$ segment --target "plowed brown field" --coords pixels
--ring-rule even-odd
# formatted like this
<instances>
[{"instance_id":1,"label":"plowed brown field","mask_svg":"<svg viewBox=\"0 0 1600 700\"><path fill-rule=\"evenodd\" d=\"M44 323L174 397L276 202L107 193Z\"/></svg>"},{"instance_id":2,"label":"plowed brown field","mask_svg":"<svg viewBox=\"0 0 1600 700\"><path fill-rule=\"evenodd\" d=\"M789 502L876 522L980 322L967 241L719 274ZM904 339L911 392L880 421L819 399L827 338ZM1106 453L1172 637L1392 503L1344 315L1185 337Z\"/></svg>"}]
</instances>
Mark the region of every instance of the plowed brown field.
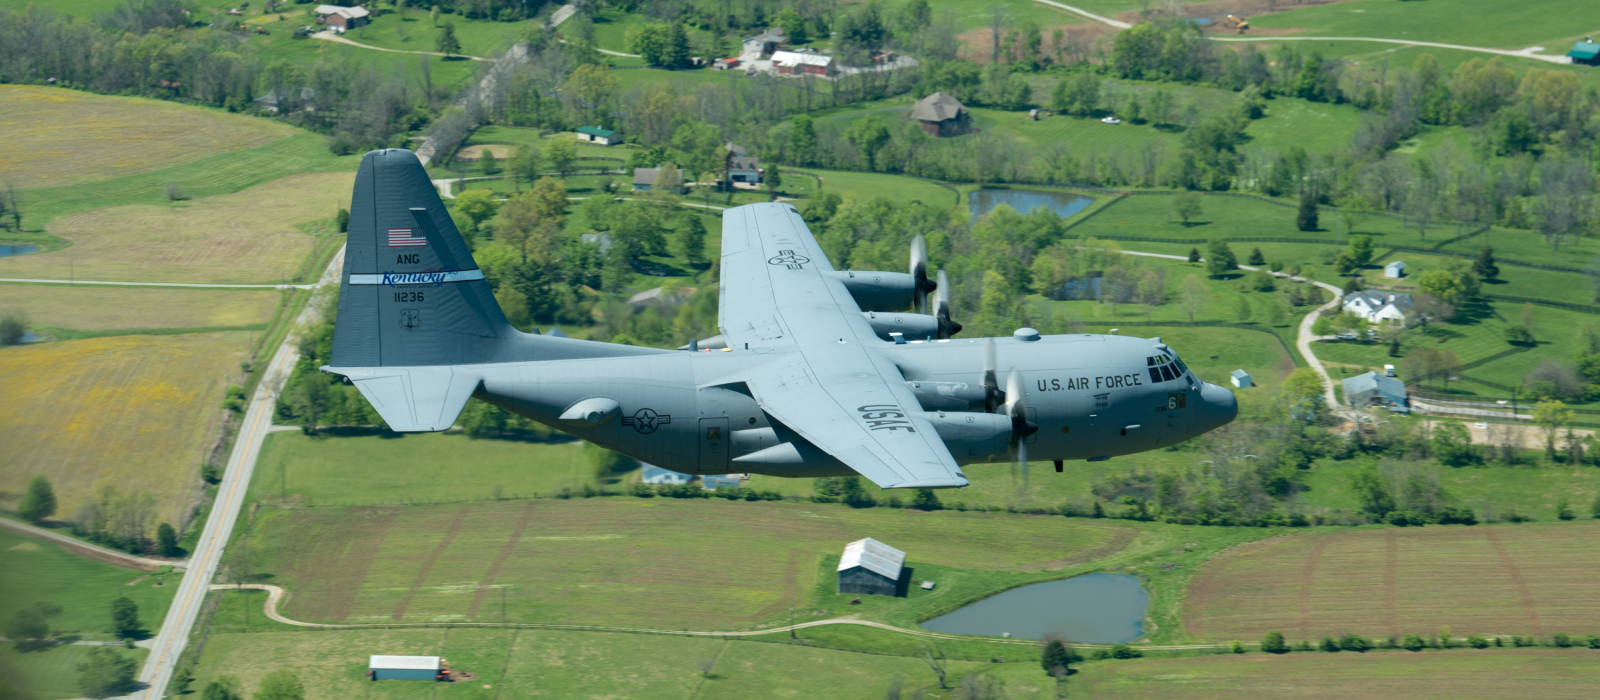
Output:
<instances>
[{"instance_id":1,"label":"plowed brown field","mask_svg":"<svg viewBox=\"0 0 1600 700\"><path fill-rule=\"evenodd\" d=\"M1600 633L1600 598L1593 595L1593 583L1600 575L1600 520L1570 523L1347 530L1277 539L1242 547L1211 561L1195 576L1187 594L1184 621L1189 632L1206 639L1254 639L1275 628L1293 639L1310 639L1345 632L1379 636L1430 633L1447 624L1455 634L1499 634Z\"/></svg>"}]
</instances>

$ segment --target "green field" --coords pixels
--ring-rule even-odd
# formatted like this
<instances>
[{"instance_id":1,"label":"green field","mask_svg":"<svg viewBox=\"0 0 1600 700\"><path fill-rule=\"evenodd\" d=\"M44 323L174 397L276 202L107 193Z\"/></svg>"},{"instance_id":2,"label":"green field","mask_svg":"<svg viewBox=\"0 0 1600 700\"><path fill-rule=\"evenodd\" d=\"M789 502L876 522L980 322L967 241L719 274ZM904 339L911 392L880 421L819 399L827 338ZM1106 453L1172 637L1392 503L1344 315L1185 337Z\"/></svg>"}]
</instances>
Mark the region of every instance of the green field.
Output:
<instances>
[{"instance_id":1,"label":"green field","mask_svg":"<svg viewBox=\"0 0 1600 700\"><path fill-rule=\"evenodd\" d=\"M1519 649L1463 650L1439 652L1329 653L1293 653L1280 657L1255 654L1087 663L1068 683L1071 697L1104 700L1159 698L1175 700L1221 700L1245 697L1304 698L1457 698L1467 700L1498 698L1585 698L1600 692L1600 654L1590 650Z\"/></svg>"},{"instance_id":2,"label":"green field","mask_svg":"<svg viewBox=\"0 0 1600 700\"><path fill-rule=\"evenodd\" d=\"M212 635L196 668L195 690L223 673L233 674L252 690L262 675L279 667L294 670L307 685L307 700L357 697L470 699L542 697L599 698L692 698L814 697L879 699L895 677L903 677L909 697L932 697L915 691L938 692L934 676L922 659L899 656L868 655L784 644L617 633L456 629L380 630ZM440 655L454 668L478 674L478 681L445 685L372 682L362 679L368 655L376 650L394 654ZM970 673L1005 673L1014 692L1036 691L1046 678L1035 663L998 664L951 661L947 669L952 681ZM708 673L702 677L700 660L713 662ZM1047 697L1034 694L1013 694L1013 698Z\"/></svg>"},{"instance_id":3,"label":"green field","mask_svg":"<svg viewBox=\"0 0 1600 700\"><path fill-rule=\"evenodd\" d=\"M0 670L9 670L16 674L5 677L6 691L23 693L15 696L35 700L51 700L82 697L82 692L78 682L79 666L87 660L87 654L92 647L84 645L61 645L44 650L21 652L13 643L0 644ZM149 652L142 648L130 650L118 648L117 653L142 662Z\"/></svg>"},{"instance_id":4,"label":"green field","mask_svg":"<svg viewBox=\"0 0 1600 700\"><path fill-rule=\"evenodd\" d=\"M509 46L532 28L529 22L502 22L470 19L456 14L441 15L437 27L430 21L427 6L420 6L407 10L403 21L398 13L390 11L376 15L368 25L346 32L344 38L369 46L401 51L415 51L434 52L438 50L436 40L445 24L452 24L461 47L460 53L467 56L492 57ZM291 18L290 23L299 26L299 18Z\"/></svg>"},{"instance_id":5,"label":"green field","mask_svg":"<svg viewBox=\"0 0 1600 700\"><path fill-rule=\"evenodd\" d=\"M820 556L837 553L844 543L872 534L907 550L913 560L944 567L991 571L1011 584L1120 551L1138 531L1121 523L953 512L907 515L886 509L855 510L806 504L652 499L628 497L388 508L321 508L265 511L252 535L252 544L276 582L295 591L284 612L295 619L337 622L439 622L456 620L558 622L704 628L746 627L787 617L787 606L810 598ZM733 547L744 564L732 570L722 565ZM930 594L948 600L961 585ZM636 604L647 591L651 605Z\"/></svg>"},{"instance_id":6,"label":"green field","mask_svg":"<svg viewBox=\"0 0 1600 700\"><path fill-rule=\"evenodd\" d=\"M5 286L0 309L22 311L36 329L67 337L77 337L87 333L110 333L146 330L171 330L200 328L265 329L282 302L282 292L256 289L226 290L14 284Z\"/></svg>"},{"instance_id":7,"label":"green field","mask_svg":"<svg viewBox=\"0 0 1600 700\"><path fill-rule=\"evenodd\" d=\"M128 596L139 605L141 619L152 636L157 629L176 590L180 574L154 575L89 559L46 541L0 529L0 620L9 620L18 609L43 599L59 603L65 612L50 622L58 636L92 640L110 640L110 602L120 596Z\"/></svg>"},{"instance_id":8,"label":"green field","mask_svg":"<svg viewBox=\"0 0 1600 700\"><path fill-rule=\"evenodd\" d=\"M1189 632L1204 639L1257 639L1268 630L1280 629L1293 641L1351 632L1371 636L1431 634L1446 625L1457 635L1533 634L1544 638L1557 631L1581 636L1600 632L1600 604L1582 591L1600 570L1600 522L1590 520L1571 523L1410 528L1384 527L1305 532L1237 548L1206 563L1196 575L1187 592L1183 620Z\"/></svg>"},{"instance_id":9,"label":"green field","mask_svg":"<svg viewBox=\"0 0 1600 700\"><path fill-rule=\"evenodd\" d=\"M310 437L298 432L277 432L268 437L253 477L253 498L319 506L346 505L390 505L403 503L490 500L497 498L528 498L553 495L564 488L579 490L586 485L598 485L599 479L585 461L579 441L542 443L507 440L473 440L460 433L391 434L380 436L340 437ZM462 455L470 455L470 469L462 470Z\"/></svg>"},{"instance_id":10,"label":"green field","mask_svg":"<svg viewBox=\"0 0 1600 700\"><path fill-rule=\"evenodd\" d=\"M1484 518L1494 513L1503 519L1512 512L1544 522L1555 522L1558 502L1565 500L1580 512L1600 494L1600 470L1550 467L1537 469L1488 466L1477 468L1450 468L1429 460L1407 464L1410 468L1437 479L1442 488ZM1339 509L1349 512L1359 511L1360 504L1350 486L1351 475L1364 464L1359 461L1322 460L1306 477L1304 484L1308 490L1302 497L1302 504L1312 509Z\"/></svg>"},{"instance_id":11,"label":"green field","mask_svg":"<svg viewBox=\"0 0 1600 700\"><path fill-rule=\"evenodd\" d=\"M1508 49L1520 49L1541 44L1546 46L1545 54L1564 54L1573 41L1583 39L1584 33L1594 29L1573 15L1574 5L1562 0L1525 0L1509 3L1486 0L1438 0L1420 3L1401 3L1384 0L1358 0L1350 2L1291 9L1249 18L1253 28L1293 31L1297 34L1339 37L1368 37L1439 42Z\"/></svg>"}]
</instances>

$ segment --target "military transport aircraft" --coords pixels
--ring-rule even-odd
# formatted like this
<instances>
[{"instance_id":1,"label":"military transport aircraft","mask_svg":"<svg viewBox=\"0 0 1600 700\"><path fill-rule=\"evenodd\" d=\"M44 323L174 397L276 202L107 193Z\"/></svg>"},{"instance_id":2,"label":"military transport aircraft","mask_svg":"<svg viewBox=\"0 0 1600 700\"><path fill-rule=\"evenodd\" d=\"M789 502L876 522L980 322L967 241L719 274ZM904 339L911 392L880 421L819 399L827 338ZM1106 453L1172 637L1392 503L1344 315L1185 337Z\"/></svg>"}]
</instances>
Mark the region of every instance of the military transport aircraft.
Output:
<instances>
[{"instance_id":1,"label":"military transport aircraft","mask_svg":"<svg viewBox=\"0 0 1600 700\"><path fill-rule=\"evenodd\" d=\"M925 247L919 238L912 248L910 273L834 270L795 208L785 203L751 204L723 212L719 336L672 351L525 333L511 327L418 160L410 150L388 149L366 154L355 183L331 364L321 369L354 384L394 431L446 431L472 396L673 472L696 474L756 473L788 477L862 475L883 488L952 488L968 484L960 465L1034 458L1097 461L1177 443L1228 423L1238 414L1232 392L1193 377L1175 351L1157 339L1092 334L1047 336L1025 327L1006 338L956 339L943 272L928 280Z\"/></svg>"}]
</instances>

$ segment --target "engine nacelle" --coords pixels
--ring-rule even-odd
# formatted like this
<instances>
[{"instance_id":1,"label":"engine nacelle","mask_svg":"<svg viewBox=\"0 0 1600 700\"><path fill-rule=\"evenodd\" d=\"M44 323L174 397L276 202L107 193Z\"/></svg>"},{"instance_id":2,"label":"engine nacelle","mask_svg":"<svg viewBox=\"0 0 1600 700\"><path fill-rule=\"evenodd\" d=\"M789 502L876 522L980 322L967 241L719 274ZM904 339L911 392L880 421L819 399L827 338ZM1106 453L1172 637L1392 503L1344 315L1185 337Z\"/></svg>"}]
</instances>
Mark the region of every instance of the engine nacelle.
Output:
<instances>
[{"instance_id":1,"label":"engine nacelle","mask_svg":"<svg viewBox=\"0 0 1600 700\"><path fill-rule=\"evenodd\" d=\"M903 310L911 307L916 286L916 281L912 274L874 271L835 271L825 273L842 281L860 308L866 311Z\"/></svg>"},{"instance_id":2,"label":"engine nacelle","mask_svg":"<svg viewBox=\"0 0 1600 700\"><path fill-rule=\"evenodd\" d=\"M890 333L901 333L906 340L922 340L938 338L939 322L937 318L930 315L901 312L877 312L868 311L862 313L879 338L886 340L894 340Z\"/></svg>"},{"instance_id":3,"label":"engine nacelle","mask_svg":"<svg viewBox=\"0 0 1600 700\"><path fill-rule=\"evenodd\" d=\"M926 381L915 380L905 382L916 396L922 408L927 411L963 411L982 410L985 399L984 387L976 383L958 382Z\"/></svg>"},{"instance_id":4,"label":"engine nacelle","mask_svg":"<svg viewBox=\"0 0 1600 700\"><path fill-rule=\"evenodd\" d=\"M979 461L1004 452L1009 448L1013 430L1013 422L1009 416L989 413L937 411L918 415L932 423L946 447L958 462Z\"/></svg>"}]
</instances>

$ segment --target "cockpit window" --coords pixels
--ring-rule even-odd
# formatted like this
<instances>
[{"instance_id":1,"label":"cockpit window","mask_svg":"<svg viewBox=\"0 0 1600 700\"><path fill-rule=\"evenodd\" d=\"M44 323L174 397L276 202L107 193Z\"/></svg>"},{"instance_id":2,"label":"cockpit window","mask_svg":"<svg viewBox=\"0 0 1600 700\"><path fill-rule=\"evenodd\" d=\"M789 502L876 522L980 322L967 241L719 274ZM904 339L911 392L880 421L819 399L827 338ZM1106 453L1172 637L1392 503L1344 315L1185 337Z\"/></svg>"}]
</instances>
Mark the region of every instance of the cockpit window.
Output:
<instances>
[{"instance_id":1,"label":"cockpit window","mask_svg":"<svg viewBox=\"0 0 1600 700\"><path fill-rule=\"evenodd\" d=\"M1163 355L1147 357L1147 367L1152 383L1157 383L1174 380L1182 377L1188 370L1178 358Z\"/></svg>"}]
</instances>

